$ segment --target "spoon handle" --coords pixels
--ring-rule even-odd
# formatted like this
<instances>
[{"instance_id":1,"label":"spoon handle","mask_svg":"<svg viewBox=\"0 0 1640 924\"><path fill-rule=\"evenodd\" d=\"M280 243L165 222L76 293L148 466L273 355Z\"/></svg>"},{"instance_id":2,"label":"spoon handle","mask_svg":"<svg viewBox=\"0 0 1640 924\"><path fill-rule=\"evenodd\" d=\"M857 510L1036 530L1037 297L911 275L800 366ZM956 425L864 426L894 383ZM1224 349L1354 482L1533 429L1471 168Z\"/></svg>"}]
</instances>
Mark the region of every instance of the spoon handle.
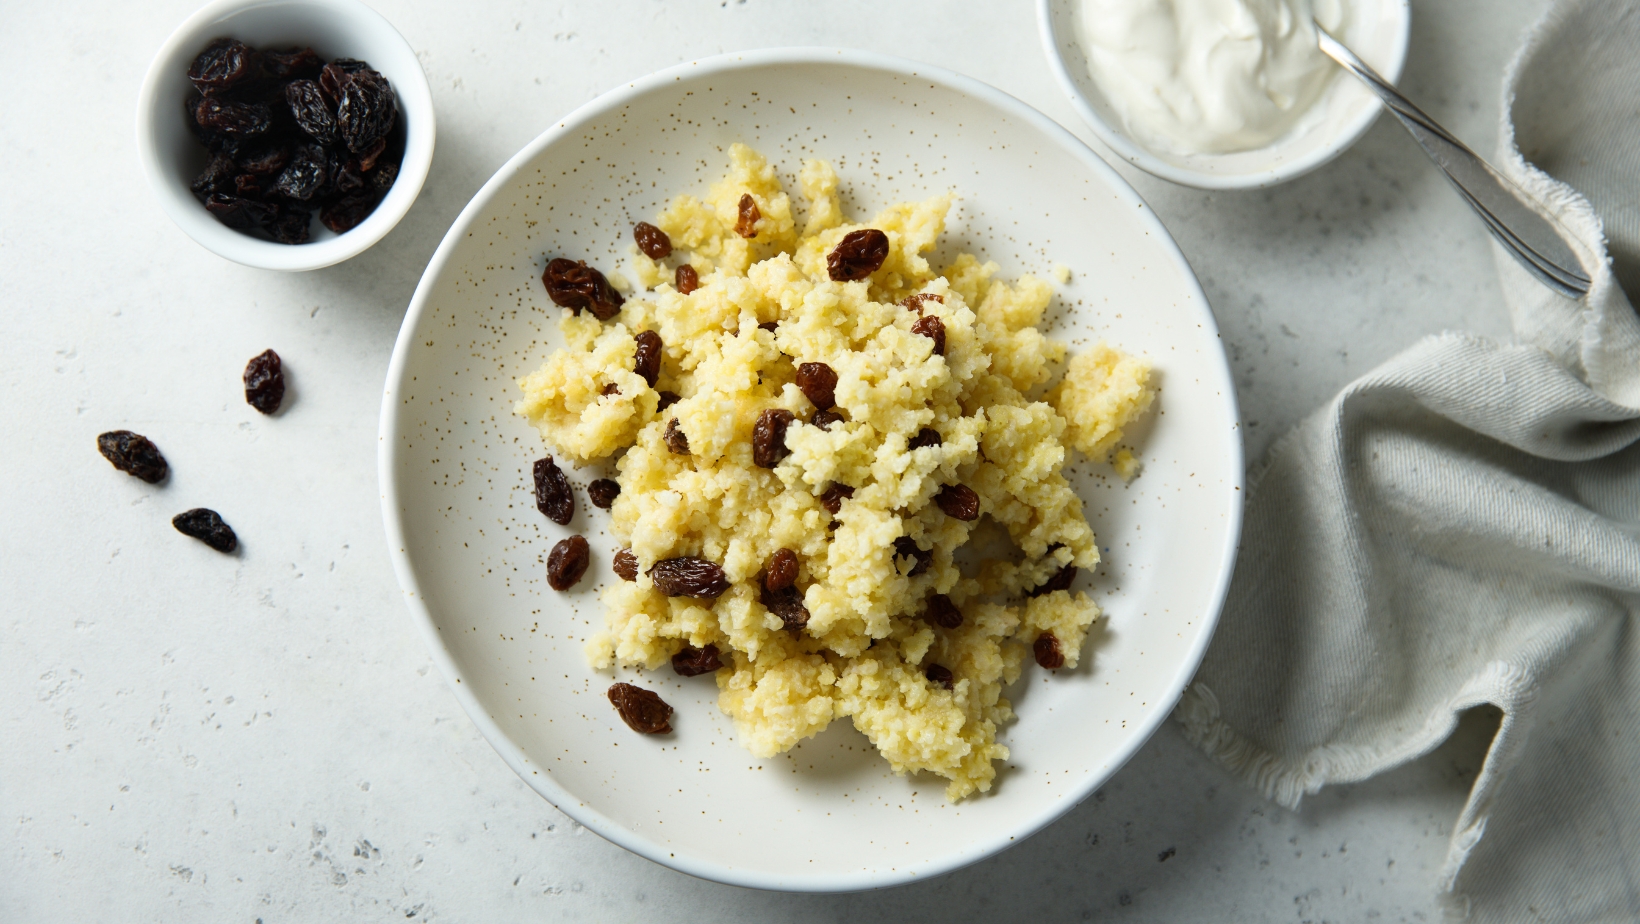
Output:
<instances>
[{"instance_id":1,"label":"spoon handle","mask_svg":"<svg viewBox=\"0 0 1640 924\"><path fill-rule=\"evenodd\" d=\"M1520 264L1546 285L1569 298L1578 299L1589 291L1590 279L1565 241L1571 235L1559 222L1531 207L1529 196L1420 109L1317 24L1320 50L1361 80L1374 91L1444 173L1498 241L1513 254Z\"/></svg>"}]
</instances>

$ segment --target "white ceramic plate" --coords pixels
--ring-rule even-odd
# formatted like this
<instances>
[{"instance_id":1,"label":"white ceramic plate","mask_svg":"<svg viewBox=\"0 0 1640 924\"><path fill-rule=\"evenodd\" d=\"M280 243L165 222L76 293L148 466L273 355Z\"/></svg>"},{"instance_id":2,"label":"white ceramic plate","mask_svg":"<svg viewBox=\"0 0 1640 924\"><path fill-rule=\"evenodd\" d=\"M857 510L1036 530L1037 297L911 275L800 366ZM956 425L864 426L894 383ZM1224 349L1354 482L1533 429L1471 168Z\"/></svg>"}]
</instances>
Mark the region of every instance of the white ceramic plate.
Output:
<instances>
[{"instance_id":1,"label":"white ceramic plate","mask_svg":"<svg viewBox=\"0 0 1640 924\"><path fill-rule=\"evenodd\" d=\"M1240 524L1242 451L1231 381L1211 313L1185 259L1137 194L1080 142L1038 113L993 88L939 69L850 50L788 49L724 56L669 69L613 91L558 122L506 164L473 199L444 239L417 289L399 337L384 390L379 459L386 531L409 607L464 708L512 768L555 806L615 843L692 875L759 888L822 891L888 886L948 871L1010 846L1066 812L1112 774L1166 717L1205 650L1228 580ZM839 169L852 215L952 189L962 197L948 231L947 255L965 248L998 262L1007 277L1067 264L1075 275L1051 313L1054 332L1083 347L1101 336L1153 358L1162 388L1154 423L1135 435L1146 470L1126 487L1103 466L1073 465L1108 564L1080 581L1108 611L1108 628L1076 671L1031 671L1010 693L1020 717L1001 734L1013 751L991 794L948 805L942 779L896 777L846 720L776 759L757 760L737 745L711 679L622 672L676 706L675 735L649 739L627 730L604 697L612 676L588 669L581 645L603 623L596 590L612 578L607 516L586 503L584 487L599 471L571 472L579 491L576 518L567 530L548 521L533 507L530 464L545 453L536 432L511 413L518 377L536 368L557 345L556 316L539 279L548 256L572 255L611 271L626 261L633 222L651 219L672 194L701 191L724 172L729 144L749 142L791 175L806 155L827 158ZM548 589L543 561L552 544L574 531L588 536L595 553L587 578L569 594Z\"/></svg>"}]
</instances>

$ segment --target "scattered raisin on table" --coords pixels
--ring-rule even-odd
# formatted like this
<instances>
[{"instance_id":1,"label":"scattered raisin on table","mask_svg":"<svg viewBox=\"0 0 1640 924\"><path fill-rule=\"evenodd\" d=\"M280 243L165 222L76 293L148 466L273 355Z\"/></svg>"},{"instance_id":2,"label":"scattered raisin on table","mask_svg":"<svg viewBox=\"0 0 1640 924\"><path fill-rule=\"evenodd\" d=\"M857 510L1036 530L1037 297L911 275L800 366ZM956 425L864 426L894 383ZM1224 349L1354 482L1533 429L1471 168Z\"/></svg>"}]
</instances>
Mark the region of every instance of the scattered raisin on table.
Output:
<instances>
[{"instance_id":1,"label":"scattered raisin on table","mask_svg":"<svg viewBox=\"0 0 1640 924\"><path fill-rule=\"evenodd\" d=\"M671 658L672 667L677 674L688 677L714 672L722 668L723 664L717 647L713 644L707 644L703 649L687 645Z\"/></svg>"},{"instance_id":2,"label":"scattered raisin on table","mask_svg":"<svg viewBox=\"0 0 1640 924\"><path fill-rule=\"evenodd\" d=\"M842 414L834 409L816 411L810 419L810 423L824 431L829 431L830 426L835 423L843 422L845 418Z\"/></svg>"},{"instance_id":3,"label":"scattered raisin on table","mask_svg":"<svg viewBox=\"0 0 1640 924\"><path fill-rule=\"evenodd\" d=\"M764 588L772 592L781 591L793 585L798 578L799 564L795 551L789 548L781 548L771 555L765 566Z\"/></svg>"},{"instance_id":4,"label":"scattered raisin on table","mask_svg":"<svg viewBox=\"0 0 1640 924\"><path fill-rule=\"evenodd\" d=\"M661 391L659 394L659 399L657 407L657 412L665 410L680 400L680 396L673 392L669 391Z\"/></svg>"},{"instance_id":5,"label":"scattered raisin on table","mask_svg":"<svg viewBox=\"0 0 1640 924\"><path fill-rule=\"evenodd\" d=\"M908 441L908 450L915 450L920 448L943 445L943 441L940 433L932 428L925 427L920 429L918 433Z\"/></svg>"},{"instance_id":6,"label":"scattered raisin on table","mask_svg":"<svg viewBox=\"0 0 1640 924\"><path fill-rule=\"evenodd\" d=\"M609 688L607 695L622 719L632 730L642 734L665 734L673 732L669 720L674 710L652 691L626 683L616 683Z\"/></svg>"},{"instance_id":7,"label":"scattered raisin on table","mask_svg":"<svg viewBox=\"0 0 1640 924\"><path fill-rule=\"evenodd\" d=\"M193 508L172 518L173 525L179 532L203 542L215 550L224 553L231 553L238 548L237 538L234 532L215 511L205 508Z\"/></svg>"},{"instance_id":8,"label":"scattered raisin on table","mask_svg":"<svg viewBox=\"0 0 1640 924\"><path fill-rule=\"evenodd\" d=\"M637 334L634 362L634 372L643 377L648 385L653 388L658 380L661 368L663 349L663 342L657 332L646 330Z\"/></svg>"},{"instance_id":9,"label":"scattered raisin on table","mask_svg":"<svg viewBox=\"0 0 1640 924\"><path fill-rule=\"evenodd\" d=\"M901 302L901 306L920 315L924 312L922 306L925 302L932 301L943 304L943 297L937 294L929 293L919 293L908 297Z\"/></svg>"},{"instance_id":10,"label":"scattered raisin on table","mask_svg":"<svg viewBox=\"0 0 1640 924\"><path fill-rule=\"evenodd\" d=\"M848 232L827 257L828 275L832 280L842 282L864 280L881 267L889 254L889 242L885 232L869 228Z\"/></svg>"},{"instance_id":11,"label":"scattered raisin on table","mask_svg":"<svg viewBox=\"0 0 1640 924\"><path fill-rule=\"evenodd\" d=\"M1078 574L1078 569L1072 565L1066 565L1041 585L1028 592L1028 596L1035 597L1057 591L1068 590Z\"/></svg>"},{"instance_id":12,"label":"scattered raisin on table","mask_svg":"<svg viewBox=\"0 0 1640 924\"><path fill-rule=\"evenodd\" d=\"M279 410L286 390L286 386L281 359L275 351L269 349L249 360L243 375L246 400L253 408L266 415L271 415Z\"/></svg>"},{"instance_id":13,"label":"scattered raisin on table","mask_svg":"<svg viewBox=\"0 0 1640 924\"><path fill-rule=\"evenodd\" d=\"M621 548L615 553L613 561L612 570L625 581L636 582L639 564L635 553L629 548Z\"/></svg>"},{"instance_id":14,"label":"scattered raisin on table","mask_svg":"<svg viewBox=\"0 0 1640 924\"><path fill-rule=\"evenodd\" d=\"M704 599L716 599L729 589L730 585L722 566L707 560L694 557L678 557L660 561L648 572L657 591L669 597L690 597Z\"/></svg>"},{"instance_id":15,"label":"scattered raisin on table","mask_svg":"<svg viewBox=\"0 0 1640 924\"><path fill-rule=\"evenodd\" d=\"M552 301L561 307L569 308L578 316L583 309L590 309L599 320L604 321L614 317L624 303L624 299L613 287L602 273L581 261L573 261L563 258L555 258L548 263L543 275L543 281Z\"/></svg>"},{"instance_id":16,"label":"scattered raisin on table","mask_svg":"<svg viewBox=\"0 0 1640 924\"><path fill-rule=\"evenodd\" d=\"M588 485L588 496L593 505L601 509L609 509L621 492L620 486L616 481L609 479L596 479Z\"/></svg>"},{"instance_id":17,"label":"scattered raisin on table","mask_svg":"<svg viewBox=\"0 0 1640 924\"><path fill-rule=\"evenodd\" d=\"M967 522L977 519L980 513L980 499L976 492L962 484L944 485L933 499L945 514L955 519Z\"/></svg>"},{"instance_id":18,"label":"scattered raisin on table","mask_svg":"<svg viewBox=\"0 0 1640 924\"><path fill-rule=\"evenodd\" d=\"M537 507L548 518L561 525L567 525L574 516L574 494L568 478L550 455L534 462L533 471Z\"/></svg>"},{"instance_id":19,"label":"scattered raisin on table","mask_svg":"<svg viewBox=\"0 0 1640 924\"><path fill-rule=\"evenodd\" d=\"M952 672L947 668L938 664L930 664L925 671L925 677L932 684L941 686L947 690L952 690L954 686L954 678Z\"/></svg>"},{"instance_id":20,"label":"scattered raisin on table","mask_svg":"<svg viewBox=\"0 0 1640 924\"><path fill-rule=\"evenodd\" d=\"M805 628L810 618L810 614L803 602L804 596L801 590L794 585L790 585L779 591L771 591L766 588L760 592L760 602L771 612L780 618L786 630L796 633Z\"/></svg>"},{"instance_id":21,"label":"scattered raisin on table","mask_svg":"<svg viewBox=\"0 0 1640 924\"><path fill-rule=\"evenodd\" d=\"M1044 631L1037 637L1032 646L1033 655L1037 663L1044 668L1051 670L1056 670L1064 666L1065 660L1058 638L1050 631Z\"/></svg>"},{"instance_id":22,"label":"scattered raisin on table","mask_svg":"<svg viewBox=\"0 0 1640 924\"><path fill-rule=\"evenodd\" d=\"M744 238L750 239L755 237L757 232L756 227L761 219L761 213L752 195L748 193L742 195L738 203L738 218L735 230L738 235Z\"/></svg>"},{"instance_id":23,"label":"scattered raisin on table","mask_svg":"<svg viewBox=\"0 0 1640 924\"><path fill-rule=\"evenodd\" d=\"M790 451L785 444L787 431L795 416L791 411L771 407L760 414L753 428L753 456L755 465L765 468L774 468Z\"/></svg>"},{"instance_id":24,"label":"scattered raisin on table","mask_svg":"<svg viewBox=\"0 0 1640 924\"><path fill-rule=\"evenodd\" d=\"M842 501L853 496L856 491L853 487L843 484L834 482L828 486L819 498L823 507L834 516L840 512Z\"/></svg>"},{"instance_id":25,"label":"scattered raisin on table","mask_svg":"<svg viewBox=\"0 0 1640 924\"><path fill-rule=\"evenodd\" d=\"M927 337L934 341L933 355L943 356L945 354L946 340L945 326L939 317L932 315L927 315L914 322L910 329L912 333Z\"/></svg>"},{"instance_id":26,"label":"scattered raisin on table","mask_svg":"<svg viewBox=\"0 0 1640 924\"><path fill-rule=\"evenodd\" d=\"M156 445L146 437L128 430L118 430L102 433L97 438L98 451L117 469L151 484L156 484L165 478L169 465Z\"/></svg>"},{"instance_id":27,"label":"scattered raisin on table","mask_svg":"<svg viewBox=\"0 0 1640 924\"><path fill-rule=\"evenodd\" d=\"M664 440L672 454L687 455L691 452L687 436L681 429L676 418L672 418L669 422L664 433Z\"/></svg>"},{"instance_id":28,"label":"scattered raisin on table","mask_svg":"<svg viewBox=\"0 0 1640 924\"><path fill-rule=\"evenodd\" d=\"M902 536L894 540L895 559L909 557L914 559L914 564L906 576L913 577L920 575L926 572L932 564L934 555L933 551L920 548L913 539L907 536Z\"/></svg>"},{"instance_id":29,"label":"scattered raisin on table","mask_svg":"<svg viewBox=\"0 0 1640 924\"><path fill-rule=\"evenodd\" d=\"M244 82L255 78L263 65L255 50L232 38L219 38L212 41L196 58L187 72L187 77L201 93L208 96L221 94Z\"/></svg>"},{"instance_id":30,"label":"scattered raisin on table","mask_svg":"<svg viewBox=\"0 0 1640 924\"><path fill-rule=\"evenodd\" d=\"M550 551L547 562L547 574L549 586L559 591L567 590L576 584L584 574L590 562L590 551L588 541L581 536L577 535L558 541Z\"/></svg>"},{"instance_id":31,"label":"scattered raisin on table","mask_svg":"<svg viewBox=\"0 0 1640 924\"><path fill-rule=\"evenodd\" d=\"M949 596L942 594L934 594L929 596L924 615L925 619L942 628L949 629L954 629L960 626L963 621L962 613Z\"/></svg>"},{"instance_id":32,"label":"scattered raisin on table","mask_svg":"<svg viewBox=\"0 0 1640 924\"><path fill-rule=\"evenodd\" d=\"M646 256L653 260L659 260L664 258L672 252L672 244L668 235L662 230L656 226L646 222L638 222L634 227L634 237L640 251Z\"/></svg>"},{"instance_id":33,"label":"scattered raisin on table","mask_svg":"<svg viewBox=\"0 0 1640 924\"><path fill-rule=\"evenodd\" d=\"M690 264L683 264L676 267L674 285L679 294L688 295L699 287L699 279L697 271Z\"/></svg>"},{"instance_id":34,"label":"scattered raisin on table","mask_svg":"<svg viewBox=\"0 0 1640 924\"><path fill-rule=\"evenodd\" d=\"M835 390L838 380L837 374L828 364L821 362L800 363L796 371L796 383L810 401L820 410L827 410L835 406Z\"/></svg>"}]
</instances>

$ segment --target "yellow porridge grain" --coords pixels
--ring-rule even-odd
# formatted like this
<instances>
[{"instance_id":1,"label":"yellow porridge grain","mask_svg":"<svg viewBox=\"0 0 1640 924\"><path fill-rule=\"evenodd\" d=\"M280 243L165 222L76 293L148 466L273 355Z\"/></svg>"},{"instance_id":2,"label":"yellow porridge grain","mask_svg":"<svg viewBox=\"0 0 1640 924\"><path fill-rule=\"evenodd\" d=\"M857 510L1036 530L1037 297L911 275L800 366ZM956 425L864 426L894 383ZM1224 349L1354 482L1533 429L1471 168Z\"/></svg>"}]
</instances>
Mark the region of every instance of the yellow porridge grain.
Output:
<instances>
[{"instance_id":1,"label":"yellow porridge grain","mask_svg":"<svg viewBox=\"0 0 1640 924\"><path fill-rule=\"evenodd\" d=\"M800 171L801 222L772 165L738 143L729 150L730 172L702 198L679 196L655 219L676 249L660 262L635 252L629 266L640 287L609 323L562 311L563 347L520 383L525 396L516 407L556 452L580 464L618 455L620 492L611 509L611 529L640 563L636 581L613 580L602 593L607 627L586 645L594 667L657 669L687 645L720 649L719 704L752 754L771 757L847 717L900 773L928 771L946 779L950 800L989 790L1006 749L995 738L1014 713L1003 689L1018 679L1041 632L1053 632L1071 669L1101 611L1084 593L1038 590L1066 568L1092 569L1100 555L1078 498L1061 472L1073 447L1102 463L1127 426L1150 407L1149 365L1103 344L1072 358L1060 384L1052 381L1068 351L1037 328L1053 294L1048 283L1030 276L1004 283L995 265L964 254L938 272L928 262L952 204L950 196L892 206L865 224L850 222L841 209L837 174L824 161L808 160ZM664 596L647 575L656 562L685 555L721 564L731 588L715 600ZM765 604L761 584L766 561L781 548L797 553L799 599L808 621L794 630ZM833 281L826 258L849 233L868 228L882 232L890 246L881 266L861 281ZM826 429L809 422L817 410L795 380L797 364L816 362L834 370L837 420ZM792 413L784 457L770 469L754 464L753 425L770 408ZM652 388L635 370L635 334L654 330L665 344L661 373ZM948 515L934 496L958 484L976 493L981 517L970 522ZM961 624L946 629L924 617L932 594L946 595L961 613ZM686 296L673 288L673 268L685 262L698 271L699 287ZM913 324L937 317L944 329L944 353ZM747 196L760 215L749 238L736 232ZM821 497L837 484L854 489L832 514ZM1002 553L956 557L972 537ZM673 452L666 435L670 425L687 439L687 453ZM926 429L939 434L937 444L908 447ZM949 671L950 687L929 673L933 666ZM681 397L660 411L662 391Z\"/></svg>"}]
</instances>

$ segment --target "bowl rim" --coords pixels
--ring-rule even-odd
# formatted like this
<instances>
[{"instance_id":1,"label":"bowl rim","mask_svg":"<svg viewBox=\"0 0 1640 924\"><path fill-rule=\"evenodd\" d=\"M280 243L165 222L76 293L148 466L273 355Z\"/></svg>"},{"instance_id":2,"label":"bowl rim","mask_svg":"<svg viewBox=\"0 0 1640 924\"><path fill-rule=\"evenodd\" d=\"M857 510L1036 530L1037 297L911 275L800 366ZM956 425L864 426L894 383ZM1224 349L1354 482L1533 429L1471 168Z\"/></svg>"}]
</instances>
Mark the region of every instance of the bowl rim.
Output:
<instances>
[{"instance_id":1,"label":"bowl rim","mask_svg":"<svg viewBox=\"0 0 1640 924\"><path fill-rule=\"evenodd\" d=\"M1126 161L1156 176L1182 185L1211 190L1255 189L1269 187L1300 177L1328 163L1353 145L1375 122L1385 107L1376 99L1350 122L1329 144L1269 169L1243 174L1214 174L1182 167L1166 162L1105 121L1093 108L1070 73L1060 47L1053 21L1053 7L1072 0L1036 0L1039 35L1054 78L1079 115L1105 145ZM1410 0L1377 0L1397 13L1397 33L1390 66L1380 71L1392 85L1402 76L1410 41Z\"/></svg>"},{"instance_id":2,"label":"bowl rim","mask_svg":"<svg viewBox=\"0 0 1640 924\"><path fill-rule=\"evenodd\" d=\"M161 44L145 74L137 102L137 148L143 171L159 204L176 225L194 241L219 256L246 266L289 272L310 271L343 262L370 248L392 230L414 204L428 175L436 140L435 114L429 82L414 48L386 18L360 0L213 0L186 18ZM301 245L286 245L253 237L216 222L198 222L199 203L190 195L179 195L160 161L157 123L160 88L166 77L165 65L182 46L202 43L221 20L250 9L295 6L346 14L364 22L386 40L399 42L416 66L411 80L392 79L401 110L410 115L400 173L390 191L362 223L335 238Z\"/></svg>"},{"instance_id":3,"label":"bowl rim","mask_svg":"<svg viewBox=\"0 0 1640 924\"><path fill-rule=\"evenodd\" d=\"M503 164L474 195L445 234L416 287L396 341L384 385L378 439L378 469L384 526L390 555L407 607L454 697L506 764L547 801L603 838L656 863L702 879L763 890L814 893L863 891L927 880L986 859L1031 836L1077 806L1124 765L1166 720L1200 663L1217 626L1238 551L1245 491L1231 491L1219 567L1199 634L1169 681L1169 694L1145 717L1129 744L1082 778L1068 798L1056 802L1016 829L979 840L928 865L907 869L871 869L842 872L776 874L733 868L705 857L666 849L584 803L538 770L488 713L459 668L423 598L407 550L407 538L398 507L401 489L396 464L400 445L398 385L404 379L416 332L432 298L432 291L469 229L495 196L541 152L582 125L645 94L681 80L735 70L798 64L837 64L930 81L981 100L1036 127L1108 184L1111 194L1143 214L1148 233L1158 239L1195 299L1200 323L1209 336L1217 337L1217 325L1201 286L1176 242L1134 188L1086 145L1052 119L1003 91L954 71L880 53L835 47L779 47L717 55L679 64L617 86L563 116ZM1239 485L1245 474L1240 418L1227 356L1219 349L1212 363L1224 414L1233 435L1230 463Z\"/></svg>"}]
</instances>

